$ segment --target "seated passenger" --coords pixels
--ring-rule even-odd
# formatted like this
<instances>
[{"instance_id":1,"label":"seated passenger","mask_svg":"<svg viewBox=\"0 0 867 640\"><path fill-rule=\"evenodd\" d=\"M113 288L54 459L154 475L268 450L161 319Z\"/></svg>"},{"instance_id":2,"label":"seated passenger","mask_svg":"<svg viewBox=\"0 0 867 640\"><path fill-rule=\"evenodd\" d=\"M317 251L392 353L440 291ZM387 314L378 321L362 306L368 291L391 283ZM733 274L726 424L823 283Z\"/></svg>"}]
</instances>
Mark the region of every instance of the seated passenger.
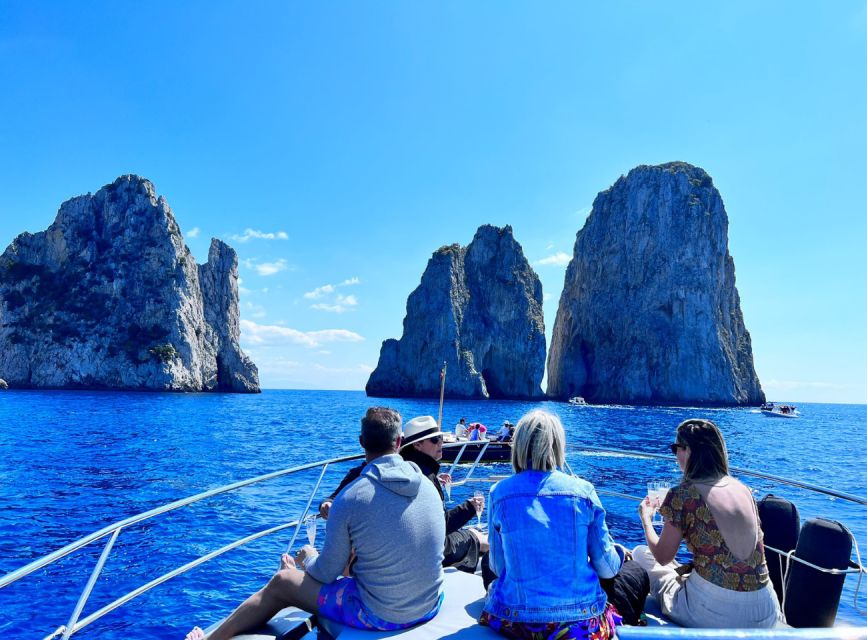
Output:
<instances>
[{"instance_id":1,"label":"seated passenger","mask_svg":"<svg viewBox=\"0 0 867 640\"><path fill-rule=\"evenodd\" d=\"M488 540L486 534L476 529L462 529L476 514L476 507L481 511L484 507L484 497L472 497L453 508L446 511L443 504L439 504L439 511L445 514L446 530L443 566L453 566L468 572L474 572L481 555L488 551ZM440 468L439 462L442 458L442 433L433 416L419 416L405 423L403 443L400 452L403 458L418 465L424 475L428 477L439 493L441 500L445 498L438 479Z\"/></svg>"},{"instance_id":2,"label":"seated passenger","mask_svg":"<svg viewBox=\"0 0 867 640\"><path fill-rule=\"evenodd\" d=\"M648 570L651 580L651 594L656 597L664 614L680 626L708 628L773 627L780 617L780 607L769 577L756 506L750 489L728 474L728 460L724 438L715 424L707 420L691 419L680 423L671 448L683 473L683 481L668 492L659 510L664 520L661 534L657 535L651 523L653 508L647 499L640 504L639 513L648 544L633 551L635 559ZM679 575L673 562L682 538L693 555L694 568L685 578Z\"/></svg>"},{"instance_id":3,"label":"seated passenger","mask_svg":"<svg viewBox=\"0 0 867 640\"><path fill-rule=\"evenodd\" d=\"M623 562L622 553L616 548L605 523L605 513L594 488L589 482L560 471L565 461L565 434L559 418L538 409L523 416L517 425L512 451L514 475L497 483L491 491L489 514L490 566L497 577L489 588L480 622L509 638L591 638L605 640L614 636L614 627L622 622L620 615L608 601L599 579L616 577Z\"/></svg>"},{"instance_id":4,"label":"seated passenger","mask_svg":"<svg viewBox=\"0 0 867 640\"><path fill-rule=\"evenodd\" d=\"M504 421L504 422L502 427L495 437L495 441L502 442L509 441L511 438L511 430L512 424L508 420Z\"/></svg>"},{"instance_id":5,"label":"seated passenger","mask_svg":"<svg viewBox=\"0 0 867 640\"><path fill-rule=\"evenodd\" d=\"M486 439L485 436L487 430L485 426L480 423L471 423L468 437L469 441L477 441Z\"/></svg>"},{"instance_id":6,"label":"seated passenger","mask_svg":"<svg viewBox=\"0 0 867 640\"><path fill-rule=\"evenodd\" d=\"M412 463L405 462L397 453L401 442L401 417L392 409L376 407L368 410L361 422L360 442L365 451L367 463L358 477L335 498L331 506L322 554L318 556L312 547L305 547L296 559L307 568L301 570L289 554L283 555L280 569L263 588L244 602L209 636L211 640L221 640L260 626L285 607L294 606L352 627L375 630L393 630L414 626L435 616L442 602L442 555L445 525L437 492ZM352 577L340 578L354 548L356 555ZM188 640L204 638L204 632L198 626L186 636Z\"/></svg>"},{"instance_id":7,"label":"seated passenger","mask_svg":"<svg viewBox=\"0 0 867 640\"><path fill-rule=\"evenodd\" d=\"M466 438L468 434L465 418L461 417L458 424L456 425L454 430L456 439Z\"/></svg>"}]
</instances>

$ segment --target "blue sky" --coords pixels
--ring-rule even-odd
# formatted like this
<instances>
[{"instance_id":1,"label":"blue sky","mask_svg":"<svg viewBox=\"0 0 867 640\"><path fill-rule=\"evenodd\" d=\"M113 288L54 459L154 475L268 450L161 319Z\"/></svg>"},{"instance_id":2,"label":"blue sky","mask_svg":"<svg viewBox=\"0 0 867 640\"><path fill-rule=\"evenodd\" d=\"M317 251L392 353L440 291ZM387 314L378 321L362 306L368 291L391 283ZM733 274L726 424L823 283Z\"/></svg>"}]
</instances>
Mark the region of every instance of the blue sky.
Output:
<instances>
[{"instance_id":1,"label":"blue sky","mask_svg":"<svg viewBox=\"0 0 867 640\"><path fill-rule=\"evenodd\" d=\"M0 15L0 249L22 231L40 231L51 223L61 202L131 172L146 176L170 203L194 256L204 262L210 237L221 237L237 249L241 261L243 345L259 366L262 385L271 388L363 388L385 338L400 337L407 295L416 287L431 252L443 244L467 244L480 224L510 225L543 282L549 339L571 247L596 195L636 165L681 160L701 166L712 176L728 210L730 248L758 374L770 400L867 403L865 148L867 140L867 1L692 3L461 2L299 3L275 2L1 2Z\"/></svg>"}]
</instances>

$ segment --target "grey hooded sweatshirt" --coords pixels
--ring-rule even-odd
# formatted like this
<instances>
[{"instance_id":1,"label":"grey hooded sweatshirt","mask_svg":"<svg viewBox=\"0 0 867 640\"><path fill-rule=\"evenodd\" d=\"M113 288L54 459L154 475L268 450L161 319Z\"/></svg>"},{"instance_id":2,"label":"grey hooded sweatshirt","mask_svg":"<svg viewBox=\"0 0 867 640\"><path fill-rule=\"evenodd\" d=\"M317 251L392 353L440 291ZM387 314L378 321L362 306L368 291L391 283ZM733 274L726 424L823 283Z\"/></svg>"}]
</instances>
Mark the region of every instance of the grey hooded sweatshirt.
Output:
<instances>
[{"instance_id":1,"label":"grey hooded sweatshirt","mask_svg":"<svg viewBox=\"0 0 867 640\"><path fill-rule=\"evenodd\" d=\"M388 622L405 623L419 619L429 612L437 602L443 578L442 567L445 528L440 497L436 489L414 463L404 461L398 453L377 458L366 465L358 478L347 486L335 499L330 510L323 549L321 555L307 564L307 573L319 582L331 583L341 575L354 548L357 557L352 570L364 604L372 613Z\"/></svg>"}]
</instances>

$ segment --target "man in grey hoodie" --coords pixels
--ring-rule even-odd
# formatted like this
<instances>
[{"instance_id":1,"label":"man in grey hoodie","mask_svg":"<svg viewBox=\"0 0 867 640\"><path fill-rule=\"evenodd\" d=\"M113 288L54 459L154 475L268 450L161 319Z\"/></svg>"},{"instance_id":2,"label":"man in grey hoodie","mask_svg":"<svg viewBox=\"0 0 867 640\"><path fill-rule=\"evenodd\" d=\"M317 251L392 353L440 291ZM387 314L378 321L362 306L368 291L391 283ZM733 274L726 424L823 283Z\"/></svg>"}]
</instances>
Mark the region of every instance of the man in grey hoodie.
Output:
<instances>
[{"instance_id":1,"label":"man in grey hoodie","mask_svg":"<svg viewBox=\"0 0 867 640\"><path fill-rule=\"evenodd\" d=\"M264 588L249 598L209 636L210 640L221 640L262 625L283 608L294 606L357 628L388 630L404 628L426 621L436 615L441 602L443 544L445 528L438 492L413 463L404 461L398 453L401 442L401 417L395 410L379 407L369 409L362 420L359 441L365 451L367 464L356 479L337 496L331 507L321 557L308 547L296 558L306 566L306 572L296 567L295 559L284 553L280 569ZM352 577L339 579L354 550L356 556ZM204 639L204 632L196 626L187 636L187 640Z\"/></svg>"}]
</instances>

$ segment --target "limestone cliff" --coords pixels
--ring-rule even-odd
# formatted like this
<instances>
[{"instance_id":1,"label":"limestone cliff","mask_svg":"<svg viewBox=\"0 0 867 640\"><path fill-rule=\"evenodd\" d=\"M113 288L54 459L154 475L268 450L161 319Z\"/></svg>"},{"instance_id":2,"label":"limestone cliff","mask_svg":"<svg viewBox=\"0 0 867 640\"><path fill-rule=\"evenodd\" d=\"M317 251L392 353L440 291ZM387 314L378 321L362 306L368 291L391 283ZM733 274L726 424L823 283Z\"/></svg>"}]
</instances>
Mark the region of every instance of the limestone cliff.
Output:
<instances>
[{"instance_id":1,"label":"limestone cliff","mask_svg":"<svg viewBox=\"0 0 867 640\"><path fill-rule=\"evenodd\" d=\"M448 365L445 392L448 397L475 398L536 398L542 395L540 386L544 371L545 341L541 283L526 259L509 226L502 228L487 225L479 228L472 241L466 248L455 245L442 247L433 254L422 276L420 286L409 296L402 338L383 341L379 362L365 387L369 396L439 396L439 373L444 360Z\"/></svg>"},{"instance_id":2,"label":"limestone cliff","mask_svg":"<svg viewBox=\"0 0 867 640\"><path fill-rule=\"evenodd\" d=\"M13 387L62 388L90 388L187 391L211 390L259 392L257 368L239 348L237 256L230 247L216 239L212 240L207 264L197 267L165 198L157 196L151 182L128 174L96 192L64 202L53 224L41 233L19 235L0 257L0 375Z\"/></svg>"},{"instance_id":3,"label":"limestone cliff","mask_svg":"<svg viewBox=\"0 0 867 640\"><path fill-rule=\"evenodd\" d=\"M548 362L548 395L563 398L579 394L594 403L734 405L758 404L765 399L754 368L750 338L743 321L735 279L734 262L727 249L728 218L719 193L705 170L677 162L636 168L597 197L583 229L578 232L554 326Z\"/></svg>"}]
</instances>

